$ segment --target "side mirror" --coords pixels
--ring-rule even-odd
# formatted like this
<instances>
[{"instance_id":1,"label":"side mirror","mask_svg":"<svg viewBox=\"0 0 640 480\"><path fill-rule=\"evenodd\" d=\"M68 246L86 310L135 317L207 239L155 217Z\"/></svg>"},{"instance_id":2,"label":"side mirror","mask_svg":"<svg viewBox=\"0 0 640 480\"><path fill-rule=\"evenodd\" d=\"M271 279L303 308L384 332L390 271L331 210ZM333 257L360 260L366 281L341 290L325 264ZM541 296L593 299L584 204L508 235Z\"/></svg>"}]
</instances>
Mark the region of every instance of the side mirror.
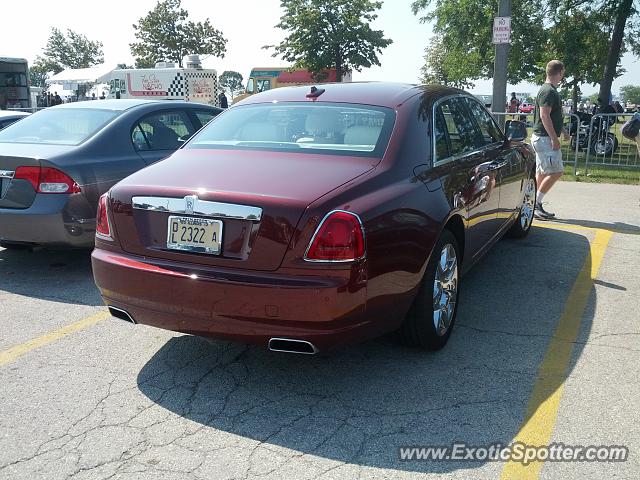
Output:
<instances>
[{"instance_id":1,"label":"side mirror","mask_svg":"<svg viewBox=\"0 0 640 480\"><path fill-rule=\"evenodd\" d=\"M505 124L505 130L508 141L523 141L528 137L526 125L524 122L513 120L507 120Z\"/></svg>"}]
</instances>

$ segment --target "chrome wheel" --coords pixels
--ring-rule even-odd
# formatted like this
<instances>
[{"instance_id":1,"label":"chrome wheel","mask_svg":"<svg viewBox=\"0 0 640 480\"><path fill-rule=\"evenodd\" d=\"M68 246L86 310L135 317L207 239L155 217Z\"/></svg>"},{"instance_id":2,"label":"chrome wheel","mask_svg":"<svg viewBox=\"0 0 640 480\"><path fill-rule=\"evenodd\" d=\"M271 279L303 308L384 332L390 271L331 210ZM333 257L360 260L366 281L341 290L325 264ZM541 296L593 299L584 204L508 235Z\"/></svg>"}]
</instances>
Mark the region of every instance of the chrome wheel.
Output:
<instances>
[{"instance_id":1,"label":"chrome wheel","mask_svg":"<svg viewBox=\"0 0 640 480\"><path fill-rule=\"evenodd\" d=\"M443 245L438 263L436 267L433 289L433 320L436 333L440 336L445 335L450 326L453 319L457 299L458 283L458 268L456 250L452 244L448 243Z\"/></svg>"},{"instance_id":2,"label":"chrome wheel","mask_svg":"<svg viewBox=\"0 0 640 480\"><path fill-rule=\"evenodd\" d=\"M520 224L523 231L527 230L531 224L534 214L536 190L535 181L533 178L529 178L526 185L525 190L523 202L521 209L520 216Z\"/></svg>"}]
</instances>

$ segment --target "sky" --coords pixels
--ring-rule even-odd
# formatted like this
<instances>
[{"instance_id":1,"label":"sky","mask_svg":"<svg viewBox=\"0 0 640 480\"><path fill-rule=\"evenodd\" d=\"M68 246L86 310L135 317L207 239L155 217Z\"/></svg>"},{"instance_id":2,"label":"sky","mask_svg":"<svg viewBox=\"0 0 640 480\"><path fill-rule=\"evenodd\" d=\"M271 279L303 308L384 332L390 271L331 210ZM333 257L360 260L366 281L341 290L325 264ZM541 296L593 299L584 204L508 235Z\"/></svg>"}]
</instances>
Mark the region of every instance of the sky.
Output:
<instances>
[{"instance_id":1,"label":"sky","mask_svg":"<svg viewBox=\"0 0 640 480\"><path fill-rule=\"evenodd\" d=\"M156 0L110 0L106 2L83 2L78 6L63 2L52 2L48 0L32 0L25 4L10 0L0 0L0 16L3 20L0 30L0 56L21 57L33 62L45 46L52 26L64 31L70 29L102 42L106 64L115 66L119 63L134 64L128 45L135 41L133 25L156 5ZM272 52L262 49L263 45L278 44L286 34L275 27L281 15L280 0L243 0L238 2L214 0L183 0L182 5L189 13L189 20L200 21L209 18L228 40L225 58L203 57L204 68L215 68L219 74L226 70L239 71L246 80L251 67L284 66L288 63L271 56ZM411 0L385 0L373 27L384 31L386 37L393 40L393 44L385 49L379 57L381 65L353 73L353 81L370 80L418 83L425 50L433 33L430 24L421 24L410 8ZM614 81L612 91L616 94L621 86L640 83L640 63L630 55L624 55L622 65L628 72ZM492 94L492 80L479 80L470 91L477 94ZM528 92L535 93L538 87L532 84L523 83L518 85L508 85L507 91ZM589 94L597 91L598 86L584 85L582 93Z\"/></svg>"}]
</instances>

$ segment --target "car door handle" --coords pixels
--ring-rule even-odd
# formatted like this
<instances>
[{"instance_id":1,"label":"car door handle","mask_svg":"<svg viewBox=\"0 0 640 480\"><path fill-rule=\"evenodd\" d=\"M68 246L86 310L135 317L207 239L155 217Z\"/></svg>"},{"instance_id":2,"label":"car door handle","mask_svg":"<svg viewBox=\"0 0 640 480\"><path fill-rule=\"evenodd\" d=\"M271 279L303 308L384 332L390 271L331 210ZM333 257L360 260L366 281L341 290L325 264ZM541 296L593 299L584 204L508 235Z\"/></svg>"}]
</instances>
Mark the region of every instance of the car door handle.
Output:
<instances>
[{"instance_id":1,"label":"car door handle","mask_svg":"<svg viewBox=\"0 0 640 480\"><path fill-rule=\"evenodd\" d=\"M494 162L489 165L488 164L487 170L498 170L506 166L509 162L509 160L507 159L500 162Z\"/></svg>"}]
</instances>

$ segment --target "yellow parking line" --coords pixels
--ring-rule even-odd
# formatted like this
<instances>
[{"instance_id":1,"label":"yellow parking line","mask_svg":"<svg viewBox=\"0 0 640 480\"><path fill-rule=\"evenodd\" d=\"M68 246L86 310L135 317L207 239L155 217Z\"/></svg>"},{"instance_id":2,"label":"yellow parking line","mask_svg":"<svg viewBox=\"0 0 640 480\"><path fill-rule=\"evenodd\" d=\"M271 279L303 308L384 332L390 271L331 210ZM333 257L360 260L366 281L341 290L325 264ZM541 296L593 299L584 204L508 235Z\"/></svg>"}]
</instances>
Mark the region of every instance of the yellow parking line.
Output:
<instances>
[{"instance_id":1,"label":"yellow parking line","mask_svg":"<svg viewBox=\"0 0 640 480\"><path fill-rule=\"evenodd\" d=\"M575 342L579 333L583 315L592 289L594 280L597 276L602 260L613 232L601 229L593 229L597 233L590 245L590 253L577 277L538 371L538 375L528 405L524 423L513 441L536 446L548 445L556 422L566 374ZM516 462L507 462L502 471L501 480L526 480L539 478L542 462L531 463L526 466ZM556 226L544 225L548 228L556 228Z\"/></svg>"},{"instance_id":2,"label":"yellow parking line","mask_svg":"<svg viewBox=\"0 0 640 480\"><path fill-rule=\"evenodd\" d=\"M565 230L583 230L595 232L600 231L607 231L613 233L628 235L640 235L640 232L635 231L628 229L601 228L597 227L591 227L580 225L568 223L554 223L545 221L546 222L536 222L532 225L535 227L539 227L552 229Z\"/></svg>"},{"instance_id":3,"label":"yellow parking line","mask_svg":"<svg viewBox=\"0 0 640 480\"><path fill-rule=\"evenodd\" d=\"M65 336L83 329L95 324L109 317L109 313L105 311L101 311L91 316L85 318L77 322L58 329L19 345L17 345L7 350L0 352L0 366L10 363L19 357L35 349L53 342Z\"/></svg>"}]
</instances>

